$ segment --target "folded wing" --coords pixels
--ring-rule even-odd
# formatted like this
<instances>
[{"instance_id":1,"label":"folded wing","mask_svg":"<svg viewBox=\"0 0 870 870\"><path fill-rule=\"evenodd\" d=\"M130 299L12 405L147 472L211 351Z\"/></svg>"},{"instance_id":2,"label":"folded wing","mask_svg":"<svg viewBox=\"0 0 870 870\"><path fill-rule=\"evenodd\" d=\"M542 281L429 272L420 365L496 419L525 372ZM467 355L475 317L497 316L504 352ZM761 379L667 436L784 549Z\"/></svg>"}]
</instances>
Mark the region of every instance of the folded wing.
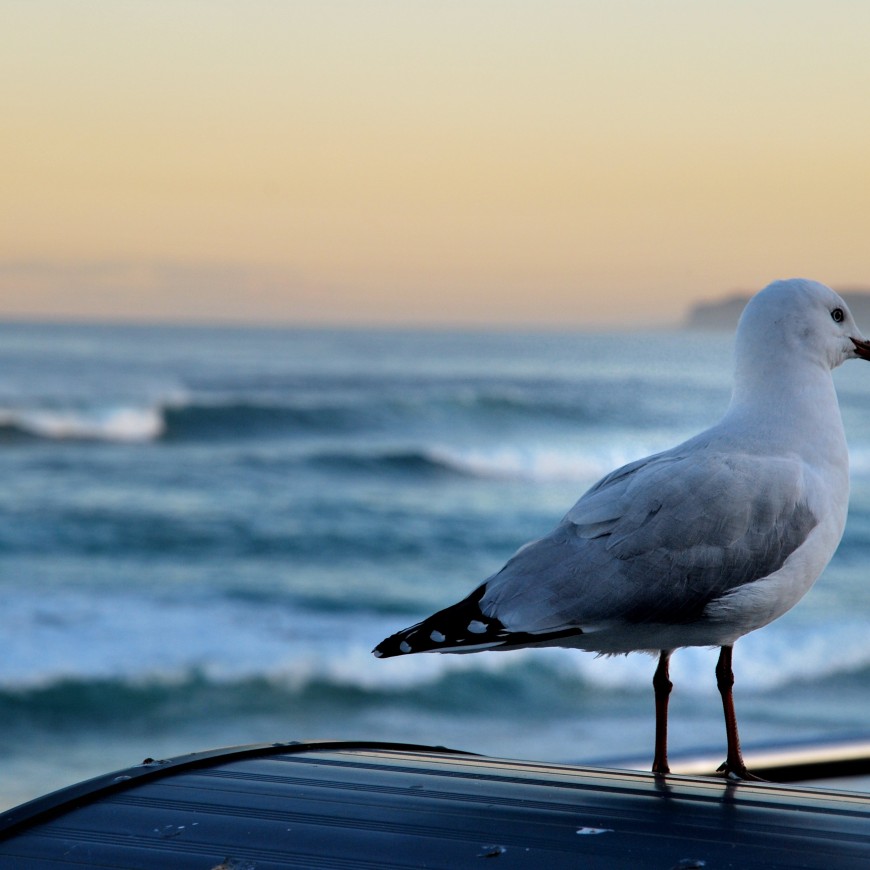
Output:
<instances>
[{"instance_id":1,"label":"folded wing","mask_svg":"<svg viewBox=\"0 0 870 870\"><path fill-rule=\"evenodd\" d=\"M550 534L523 547L495 574L462 601L385 640L375 651L384 656L426 651L469 652L487 648L508 648L553 642L616 625L636 623L689 623L699 618L710 601L774 573L805 540L818 521L808 507L803 465L799 459L762 457L686 446L630 464L611 473L586 493Z\"/></svg>"}]
</instances>

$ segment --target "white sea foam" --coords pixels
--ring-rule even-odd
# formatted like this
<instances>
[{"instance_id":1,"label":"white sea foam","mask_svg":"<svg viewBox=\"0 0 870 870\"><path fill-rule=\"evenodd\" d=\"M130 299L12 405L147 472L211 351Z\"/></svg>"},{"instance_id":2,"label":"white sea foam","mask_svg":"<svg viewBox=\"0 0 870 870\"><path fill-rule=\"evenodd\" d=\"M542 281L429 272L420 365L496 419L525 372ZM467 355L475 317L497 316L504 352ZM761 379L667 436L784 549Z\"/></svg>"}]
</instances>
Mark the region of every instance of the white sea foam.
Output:
<instances>
[{"instance_id":1,"label":"white sea foam","mask_svg":"<svg viewBox=\"0 0 870 870\"><path fill-rule=\"evenodd\" d=\"M614 435L607 444L600 442L577 446L537 444L525 445L497 445L484 448L466 448L442 446L433 447L427 451L432 460L445 466L473 476L482 477L542 481L567 481L592 482L624 464L670 446L676 439L672 433L644 440L628 435L621 437Z\"/></svg>"},{"instance_id":2,"label":"white sea foam","mask_svg":"<svg viewBox=\"0 0 870 870\"><path fill-rule=\"evenodd\" d=\"M794 625L787 621L774 624L741 638L733 649L735 678L742 691L761 692L777 690L792 684L823 679L834 675L859 671L870 666L870 642L864 622L857 619L835 625L821 623L808 630L807 625ZM650 657L637 655L597 658L582 654L560 659L559 665L581 676L583 680L601 688L622 689L640 689L650 685L654 663ZM717 692L714 670L719 650L695 647L677 650L672 657L670 671L672 681L684 692L712 695Z\"/></svg>"},{"instance_id":3,"label":"white sea foam","mask_svg":"<svg viewBox=\"0 0 870 870\"><path fill-rule=\"evenodd\" d=\"M0 410L0 426L17 429L22 432L42 438L54 440L90 440L114 442L138 442L151 441L160 437L165 431L165 421L160 407L115 406L103 408L83 409L36 409L20 410L10 409Z\"/></svg>"},{"instance_id":4,"label":"white sea foam","mask_svg":"<svg viewBox=\"0 0 870 870\"><path fill-rule=\"evenodd\" d=\"M317 682L351 686L364 690L397 693L433 684L452 673L501 673L533 664L600 690L647 690L654 665L648 656L597 658L588 653L558 649L525 650L469 656L423 655L380 661L369 655L374 644L396 628L396 617L304 612L221 599L143 597L131 592L102 596L69 589L44 594L9 596L0 625L4 639L4 654L0 661L0 688L16 690L47 686L64 681L118 680L129 683L176 682L196 673L218 683L262 678L296 691ZM735 671L742 691L766 691L870 667L870 638L861 619L834 622L816 622L812 628L785 620L741 639L735 648ZM693 648L676 651L670 674L682 693L715 694L715 650Z\"/></svg>"}]
</instances>

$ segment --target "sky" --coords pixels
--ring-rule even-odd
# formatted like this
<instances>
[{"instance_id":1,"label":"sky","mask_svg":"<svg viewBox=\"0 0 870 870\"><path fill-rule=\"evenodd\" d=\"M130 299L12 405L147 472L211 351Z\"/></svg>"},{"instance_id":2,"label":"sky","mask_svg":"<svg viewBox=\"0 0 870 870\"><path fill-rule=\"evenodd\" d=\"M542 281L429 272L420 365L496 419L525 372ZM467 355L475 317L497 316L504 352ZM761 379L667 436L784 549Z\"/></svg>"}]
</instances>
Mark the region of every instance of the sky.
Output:
<instances>
[{"instance_id":1,"label":"sky","mask_svg":"<svg viewBox=\"0 0 870 870\"><path fill-rule=\"evenodd\" d=\"M842 288L870 286L870 4L863 0L679 0L186 0L2 0L0 21L0 317L287 323L632 328L677 322L691 302L759 288L774 278L805 276Z\"/></svg>"}]
</instances>

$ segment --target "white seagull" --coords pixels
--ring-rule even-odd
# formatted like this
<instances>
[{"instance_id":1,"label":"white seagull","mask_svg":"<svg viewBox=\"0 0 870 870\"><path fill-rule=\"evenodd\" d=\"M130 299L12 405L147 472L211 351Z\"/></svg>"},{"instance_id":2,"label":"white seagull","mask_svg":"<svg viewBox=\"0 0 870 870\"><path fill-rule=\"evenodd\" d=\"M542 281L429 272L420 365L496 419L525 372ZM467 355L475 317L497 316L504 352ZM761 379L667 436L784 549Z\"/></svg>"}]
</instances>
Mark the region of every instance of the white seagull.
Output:
<instances>
[{"instance_id":1,"label":"white seagull","mask_svg":"<svg viewBox=\"0 0 870 870\"><path fill-rule=\"evenodd\" d=\"M660 656L654 678L656 729L653 772L668 773L667 747L668 665L673 649L690 646L721 647L715 675L723 703L728 755L720 770L732 778L751 778L741 754L732 695L732 646L738 638L775 620L795 605L816 581L838 546L846 522L849 488L848 452L831 371L850 358L870 359L870 349L842 298L824 284L802 279L773 282L749 300L736 333L734 386L730 405L721 421L676 447L620 467L591 487L547 536L527 544L463 600L382 641L373 652L379 658L419 652L459 653L550 646L575 648L607 655L642 651Z\"/></svg>"}]
</instances>

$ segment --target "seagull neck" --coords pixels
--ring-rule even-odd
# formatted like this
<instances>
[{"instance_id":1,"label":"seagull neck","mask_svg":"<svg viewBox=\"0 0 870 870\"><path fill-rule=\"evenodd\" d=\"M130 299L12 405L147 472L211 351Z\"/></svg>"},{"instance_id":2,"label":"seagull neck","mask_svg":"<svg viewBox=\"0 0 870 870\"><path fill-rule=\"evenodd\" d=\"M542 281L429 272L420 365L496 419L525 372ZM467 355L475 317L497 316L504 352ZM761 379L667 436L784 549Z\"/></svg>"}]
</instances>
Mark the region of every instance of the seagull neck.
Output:
<instances>
[{"instance_id":1,"label":"seagull neck","mask_svg":"<svg viewBox=\"0 0 870 870\"><path fill-rule=\"evenodd\" d=\"M726 420L739 422L739 430L775 450L792 450L802 454L817 449L831 460L845 454L846 446L839 406L830 370L824 366L807 361L789 364L761 366L751 369L738 367L731 402L726 415ZM809 440L805 437L809 429L817 436Z\"/></svg>"}]
</instances>

